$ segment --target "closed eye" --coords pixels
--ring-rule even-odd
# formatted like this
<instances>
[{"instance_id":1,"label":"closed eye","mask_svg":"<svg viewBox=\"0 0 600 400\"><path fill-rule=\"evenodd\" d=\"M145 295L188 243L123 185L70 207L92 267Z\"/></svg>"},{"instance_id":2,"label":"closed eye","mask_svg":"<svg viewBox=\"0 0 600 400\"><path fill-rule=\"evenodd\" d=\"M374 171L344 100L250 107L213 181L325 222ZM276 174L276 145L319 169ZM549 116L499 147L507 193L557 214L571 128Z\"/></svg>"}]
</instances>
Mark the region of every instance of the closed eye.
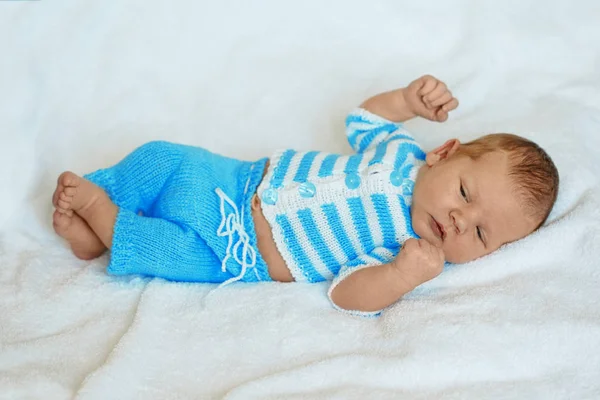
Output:
<instances>
[{"instance_id":1,"label":"closed eye","mask_svg":"<svg viewBox=\"0 0 600 400\"><path fill-rule=\"evenodd\" d=\"M484 246L486 248L487 248L487 244L483 237L482 232L479 226L476 228L477 234L480 240Z\"/></svg>"},{"instance_id":2,"label":"closed eye","mask_svg":"<svg viewBox=\"0 0 600 400\"><path fill-rule=\"evenodd\" d=\"M468 202L467 196L461 181L460 188L460 192L462 196L465 200L466 201Z\"/></svg>"}]
</instances>

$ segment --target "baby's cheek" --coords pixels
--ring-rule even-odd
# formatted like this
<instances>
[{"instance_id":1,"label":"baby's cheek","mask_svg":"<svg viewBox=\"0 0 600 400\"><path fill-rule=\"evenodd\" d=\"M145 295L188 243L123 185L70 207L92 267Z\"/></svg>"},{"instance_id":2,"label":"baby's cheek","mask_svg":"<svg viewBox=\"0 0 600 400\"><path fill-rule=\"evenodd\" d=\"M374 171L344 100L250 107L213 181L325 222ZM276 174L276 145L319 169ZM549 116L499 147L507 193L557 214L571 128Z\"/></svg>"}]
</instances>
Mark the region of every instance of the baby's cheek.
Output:
<instances>
[{"instance_id":1,"label":"baby's cheek","mask_svg":"<svg viewBox=\"0 0 600 400\"><path fill-rule=\"evenodd\" d=\"M467 262L473 259L472 255L469 249L465 245L460 243L460 241L445 241L443 248L445 256L445 261L458 264Z\"/></svg>"}]
</instances>

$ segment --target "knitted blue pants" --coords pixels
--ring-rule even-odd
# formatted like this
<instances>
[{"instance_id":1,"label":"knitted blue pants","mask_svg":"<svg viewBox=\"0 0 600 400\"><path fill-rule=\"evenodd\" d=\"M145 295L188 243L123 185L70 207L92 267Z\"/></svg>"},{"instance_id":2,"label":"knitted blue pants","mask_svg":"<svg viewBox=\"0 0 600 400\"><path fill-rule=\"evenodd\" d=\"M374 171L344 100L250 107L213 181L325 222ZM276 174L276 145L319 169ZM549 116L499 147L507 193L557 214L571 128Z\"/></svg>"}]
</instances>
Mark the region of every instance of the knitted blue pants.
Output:
<instances>
[{"instance_id":1,"label":"knitted blue pants","mask_svg":"<svg viewBox=\"0 0 600 400\"><path fill-rule=\"evenodd\" d=\"M115 224L108 272L115 275L137 274L159 277L171 280L195 282L271 281L267 267L256 246L256 235L250 209L251 198L260 182L267 159L251 162L242 161L218 155L201 148L162 142L150 142L138 148L115 166L88 174L84 177L103 188L119 209Z\"/></svg>"}]
</instances>

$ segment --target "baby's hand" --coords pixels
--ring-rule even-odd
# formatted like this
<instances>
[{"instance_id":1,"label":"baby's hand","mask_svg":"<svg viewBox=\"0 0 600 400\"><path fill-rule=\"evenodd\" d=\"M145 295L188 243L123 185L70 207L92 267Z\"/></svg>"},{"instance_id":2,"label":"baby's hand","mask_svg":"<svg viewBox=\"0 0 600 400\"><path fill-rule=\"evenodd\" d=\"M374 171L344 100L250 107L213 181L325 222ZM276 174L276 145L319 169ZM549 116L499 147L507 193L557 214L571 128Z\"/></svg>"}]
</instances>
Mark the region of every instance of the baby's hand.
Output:
<instances>
[{"instance_id":1,"label":"baby's hand","mask_svg":"<svg viewBox=\"0 0 600 400\"><path fill-rule=\"evenodd\" d=\"M401 278L407 286L408 292L419 285L436 277L442 272L445 260L444 253L442 249L434 245L423 239L411 239L406 241L395 260L390 263L397 268L400 273Z\"/></svg>"},{"instance_id":2,"label":"baby's hand","mask_svg":"<svg viewBox=\"0 0 600 400\"><path fill-rule=\"evenodd\" d=\"M429 75L424 75L409 84L403 91L404 98L407 105L412 113L432 121L442 122L446 121L448 117L448 113L458 107L458 101L447 88L445 83Z\"/></svg>"}]
</instances>

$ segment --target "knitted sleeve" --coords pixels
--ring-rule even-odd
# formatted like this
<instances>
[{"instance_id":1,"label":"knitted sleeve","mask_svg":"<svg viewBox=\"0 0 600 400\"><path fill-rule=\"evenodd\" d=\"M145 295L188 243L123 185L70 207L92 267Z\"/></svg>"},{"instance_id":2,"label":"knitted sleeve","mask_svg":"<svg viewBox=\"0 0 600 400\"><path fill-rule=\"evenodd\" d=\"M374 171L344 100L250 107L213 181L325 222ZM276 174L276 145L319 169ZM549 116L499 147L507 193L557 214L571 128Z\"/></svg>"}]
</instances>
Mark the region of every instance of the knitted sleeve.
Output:
<instances>
[{"instance_id":1,"label":"knitted sleeve","mask_svg":"<svg viewBox=\"0 0 600 400\"><path fill-rule=\"evenodd\" d=\"M369 253L357 257L344 265L333 280L328 290L328 297L333 307L342 312L357 316L366 317L377 317L382 314L382 310L368 312L356 310L346 310L336 305L332 300L331 295L334 288L343 280L353 273L361 269L384 264L393 260L395 256L389 249L382 247L377 247Z\"/></svg>"},{"instance_id":2,"label":"knitted sleeve","mask_svg":"<svg viewBox=\"0 0 600 400\"><path fill-rule=\"evenodd\" d=\"M361 153L375 147L379 144L393 138L402 139L414 140L410 133L406 131L401 123L397 123L390 121L361 108L357 108L349 114L346 120L346 134L350 145L356 152Z\"/></svg>"}]
</instances>

